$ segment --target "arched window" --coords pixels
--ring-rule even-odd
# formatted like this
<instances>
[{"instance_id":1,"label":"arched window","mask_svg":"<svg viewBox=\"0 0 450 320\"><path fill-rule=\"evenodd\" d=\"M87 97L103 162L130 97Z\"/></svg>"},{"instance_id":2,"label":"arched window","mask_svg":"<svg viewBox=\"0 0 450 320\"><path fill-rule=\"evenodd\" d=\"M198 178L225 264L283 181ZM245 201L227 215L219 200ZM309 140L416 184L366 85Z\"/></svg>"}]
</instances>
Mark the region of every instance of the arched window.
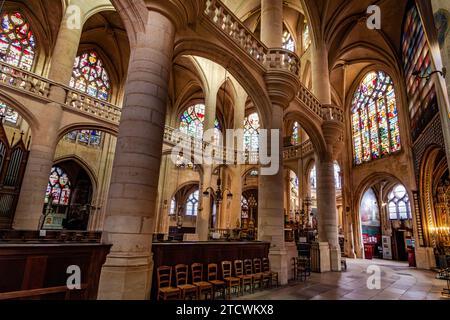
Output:
<instances>
[{"instance_id":1,"label":"arched window","mask_svg":"<svg viewBox=\"0 0 450 320\"><path fill-rule=\"evenodd\" d=\"M176 213L176 202L175 198L172 198L171 200L169 212L169 215L175 215Z\"/></svg>"},{"instance_id":2,"label":"arched window","mask_svg":"<svg viewBox=\"0 0 450 320\"><path fill-rule=\"evenodd\" d=\"M45 198L45 203L47 204L51 197L53 205L59 205L68 206L70 202L71 190L71 184L68 175L60 167L54 166L51 170L47 187Z\"/></svg>"},{"instance_id":3,"label":"arched window","mask_svg":"<svg viewBox=\"0 0 450 320\"><path fill-rule=\"evenodd\" d=\"M382 71L368 73L362 81L357 91L354 96L352 104L352 124L354 163L358 164L382 157L397 151L401 148L396 102L394 89L392 80L387 74Z\"/></svg>"},{"instance_id":4,"label":"arched window","mask_svg":"<svg viewBox=\"0 0 450 320\"><path fill-rule=\"evenodd\" d=\"M301 129L299 124L297 121L295 121L292 129L291 142L292 145L296 145L300 143L300 131Z\"/></svg>"},{"instance_id":5,"label":"arched window","mask_svg":"<svg viewBox=\"0 0 450 320\"><path fill-rule=\"evenodd\" d=\"M282 45L283 48L290 51L295 52L295 43L293 38L289 31L286 28L283 32Z\"/></svg>"},{"instance_id":6,"label":"arched window","mask_svg":"<svg viewBox=\"0 0 450 320\"><path fill-rule=\"evenodd\" d=\"M93 97L103 100L109 100L111 91L111 87L109 77L103 65L103 63L95 51L91 51L82 54L75 59L72 75L70 82L70 86Z\"/></svg>"},{"instance_id":7,"label":"arched window","mask_svg":"<svg viewBox=\"0 0 450 320\"><path fill-rule=\"evenodd\" d=\"M311 43L311 39L309 29L308 22L307 24L305 20L305 23L302 36L303 40L303 51L306 51L309 47Z\"/></svg>"},{"instance_id":8,"label":"arched window","mask_svg":"<svg viewBox=\"0 0 450 320\"><path fill-rule=\"evenodd\" d=\"M299 205L299 189L298 178L296 174L291 169L290 171L290 192L291 206L291 210L298 209Z\"/></svg>"},{"instance_id":9,"label":"arched window","mask_svg":"<svg viewBox=\"0 0 450 320\"><path fill-rule=\"evenodd\" d=\"M79 143L85 145L94 146L100 146L101 144L102 132L98 130L77 130L71 132L66 135L66 139L73 142Z\"/></svg>"},{"instance_id":10,"label":"arched window","mask_svg":"<svg viewBox=\"0 0 450 320\"><path fill-rule=\"evenodd\" d=\"M0 101L0 116L4 117L4 118L6 122L11 124L16 125L18 120L19 114L11 108L8 106L2 101Z\"/></svg>"},{"instance_id":11,"label":"arched window","mask_svg":"<svg viewBox=\"0 0 450 320\"><path fill-rule=\"evenodd\" d=\"M196 104L188 108L182 113L179 127L180 131L190 136L194 137L198 139L203 139L203 131L204 133L203 125L205 118L205 104ZM218 141L221 134L221 127L219 121L215 118L215 131L216 141Z\"/></svg>"},{"instance_id":12,"label":"arched window","mask_svg":"<svg viewBox=\"0 0 450 320\"><path fill-rule=\"evenodd\" d=\"M34 36L29 24L19 12L15 12L13 13L4 13L2 16L0 38L0 60L11 65L30 71L31 71L34 62L36 45Z\"/></svg>"},{"instance_id":13,"label":"arched window","mask_svg":"<svg viewBox=\"0 0 450 320\"><path fill-rule=\"evenodd\" d=\"M334 172L335 186L336 190L341 190L342 188L341 174L341 170L339 165L335 160L334 165Z\"/></svg>"},{"instance_id":14,"label":"arched window","mask_svg":"<svg viewBox=\"0 0 450 320\"><path fill-rule=\"evenodd\" d=\"M310 172L309 178L310 184L310 188L314 190L316 189L317 185L317 179L316 170L316 166L314 165Z\"/></svg>"},{"instance_id":15,"label":"arched window","mask_svg":"<svg viewBox=\"0 0 450 320\"><path fill-rule=\"evenodd\" d=\"M242 219L246 219L248 218L248 214L249 208L248 199L242 195L241 196L241 217Z\"/></svg>"},{"instance_id":16,"label":"arched window","mask_svg":"<svg viewBox=\"0 0 450 320\"><path fill-rule=\"evenodd\" d=\"M259 147L259 132L260 126L259 117L257 113L253 113L244 118L244 149L248 151L258 151Z\"/></svg>"},{"instance_id":17,"label":"arched window","mask_svg":"<svg viewBox=\"0 0 450 320\"><path fill-rule=\"evenodd\" d=\"M389 216L391 220L400 220L411 219L411 214L410 203L409 199L408 194L404 186L398 183L388 195L388 204Z\"/></svg>"},{"instance_id":18,"label":"arched window","mask_svg":"<svg viewBox=\"0 0 450 320\"><path fill-rule=\"evenodd\" d=\"M436 91L433 82L433 78L425 78L432 70L432 62L429 47L419 13L413 1L410 1L413 3L410 9L406 13L403 25L402 44L403 67L406 79L406 86L409 103L409 110L411 122L411 133L414 142L428 123L438 112ZM417 70L423 78L422 79L412 74Z\"/></svg>"},{"instance_id":19,"label":"arched window","mask_svg":"<svg viewBox=\"0 0 450 320\"><path fill-rule=\"evenodd\" d=\"M197 216L198 211L199 195L199 190L196 190L190 194L186 202L186 215L189 216Z\"/></svg>"}]
</instances>

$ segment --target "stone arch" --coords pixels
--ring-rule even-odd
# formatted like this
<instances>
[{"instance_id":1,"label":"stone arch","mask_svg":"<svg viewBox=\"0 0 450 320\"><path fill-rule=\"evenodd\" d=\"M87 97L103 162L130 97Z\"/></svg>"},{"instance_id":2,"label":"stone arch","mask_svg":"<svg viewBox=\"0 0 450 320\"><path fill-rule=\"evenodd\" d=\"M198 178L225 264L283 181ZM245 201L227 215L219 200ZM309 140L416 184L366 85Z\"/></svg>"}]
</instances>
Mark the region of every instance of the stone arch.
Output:
<instances>
[{"instance_id":1,"label":"stone arch","mask_svg":"<svg viewBox=\"0 0 450 320\"><path fill-rule=\"evenodd\" d=\"M262 83L262 77L254 74L254 70L249 69L242 61L242 59L238 59L233 52L216 44L204 39L184 39L175 43L174 56L188 55L199 56L215 62L225 68L238 82L244 89L254 102L257 108L258 113L263 127L267 128L271 128L271 110L272 106L271 101L266 92L265 83Z\"/></svg>"},{"instance_id":2,"label":"stone arch","mask_svg":"<svg viewBox=\"0 0 450 320\"><path fill-rule=\"evenodd\" d=\"M34 133L36 133L40 126L40 124L39 120L29 109L12 97L2 90L0 90L0 101L4 102L7 106L13 109L27 122L29 126L31 131L31 132L32 137Z\"/></svg>"},{"instance_id":3,"label":"stone arch","mask_svg":"<svg viewBox=\"0 0 450 320\"><path fill-rule=\"evenodd\" d=\"M97 130L110 134L113 136L117 137L118 133L118 127L114 126L109 126L98 123L86 122L79 122L77 123L73 123L64 127L60 128L58 132L58 141L64 137L67 133L77 130L85 130L83 129Z\"/></svg>"},{"instance_id":4,"label":"stone arch","mask_svg":"<svg viewBox=\"0 0 450 320\"><path fill-rule=\"evenodd\" d=\"M96 174L87 162L85 161L79 156L75 154L71 154L73 155L67 155L60 157L54 159L54 165L57 165L63 162L68 161L73 161L83 169L88 175L91 181L93 189L93 197L94 199L94 195L97 193L98 183L98 178Z\"/></svg>"}]
</instances>

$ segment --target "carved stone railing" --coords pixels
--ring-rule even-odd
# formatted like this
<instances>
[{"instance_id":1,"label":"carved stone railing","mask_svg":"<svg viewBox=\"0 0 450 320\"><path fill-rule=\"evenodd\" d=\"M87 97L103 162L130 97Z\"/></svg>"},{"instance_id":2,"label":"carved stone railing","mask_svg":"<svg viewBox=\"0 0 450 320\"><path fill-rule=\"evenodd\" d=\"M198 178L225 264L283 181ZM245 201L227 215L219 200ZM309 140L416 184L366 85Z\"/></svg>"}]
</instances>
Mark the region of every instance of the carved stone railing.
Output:
<instances>
[{"instance_id":1,"label":"carved stone railing","mask_svg":"<svg viewBox=\"0 0 450 320\"><path fill-rule=\"evenodd\" d=\"M262 64L264 62L266 54L268 53L268 48L243 24L241 20L234 15L220 0L205 0L205 6L204 15L224 33L233 40L246 52L255 59Z\"/></svg>"},{"instance_id":2,"label":"carved stone railing","mask_svg":"<svg viewBox=\"0 0 450 320\"><path fill-rule=\"evenodd\" d=\"M67 91L65 105L68 107L76 109L83 112L97 117L108 121L114 123L118 125L120 120L121 114L121 108L114 105L105 101L95 98L76 90L68 87L63 87Z\"/></svg>"},{"instance_id":3,"label":"carved stone railing","mask_svg":"<svg viewBox=\"0 0 450 320\"><path fill-rule=\"evenodd\" d=\"M304 142L301 144L289 147L285 147L283 150L283 158L284 160L295 159L303 157L315 151L312 143L309 139L308 141Z\"/></svg>"},{"instance_id":4,"label":"carved stone railing","mask_svg":"<svg viewBox=\"0 0 450 320\"><path fill-rule=\"evenodd\" d=\"M283 49L269 49L268 53L266 54L264 62L264 66L269 70L271 69L284 70L292 73L298 77L300 73L300 60L296 54L289 50Z\"/></svg>"},{"instance_id":5,"label":"carved stone railing","mask_svg":"<svg viewBox=\"0 0 450 320\"><path fill-rule=\"evenodd\" d=\"M323 118L322 107L322 105L312 92L307 89L302 83L297 94L297 98L310 110L318 116L318 117Z\"/></svg>"},{"instance_id":6,"label":"carved stone railing","mask_svg":"<svg viewBox=\"0 0 450 320\"><path fill-rule=\"evenodd\" d=\"M322 108L322 118L327 121L331 121L332 120L340 122L344 122L344 114L343 110L335 106L329 105L323 105Z\"/></svg>"},{"instance_id":7,"label":"carved stone railing","mask_svg":"<svg viewBox=\"0 0 450 320\"><path fill-rule=\"evenodd\" d=\"M27 91L35 95L42 96L40 97L48 98L50 92L50 88L52 84L49 80L32 73L19 68L17 68L3 62L0 62L0 83L11 87Z\"/></svg>"}]
</instances>

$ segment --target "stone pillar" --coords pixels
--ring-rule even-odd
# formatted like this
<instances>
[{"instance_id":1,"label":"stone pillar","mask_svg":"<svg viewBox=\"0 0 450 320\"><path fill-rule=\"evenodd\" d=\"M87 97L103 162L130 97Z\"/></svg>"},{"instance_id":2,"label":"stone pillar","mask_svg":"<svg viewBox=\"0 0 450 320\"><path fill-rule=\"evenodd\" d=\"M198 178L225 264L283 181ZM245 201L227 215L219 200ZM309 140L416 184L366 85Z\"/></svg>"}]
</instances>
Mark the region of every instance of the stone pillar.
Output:
<instances>
[{"instance_id":1,"label":"stone pillar","mask_svg":"<svg viewBox=\"0 0 450 320\"><path fill-rule=\"evenodd\" d=\"M152 237L156 215L155 209L161 159L169 79L172 62L175 28L171 20L159 12L149 11L144 25L145 31L137 33L136 46L132 47L124 102L109 194L108 206L102 242L114 244L102 269L98 295L98 299L147 299L150 293L153 265L151 253Z\"/></svg>"},{"instance_id":2,"label":"stone pillar","mask_svg":"<svg viewBox=\"0 0 450 320\"><path fill-rule=\"evenodd\" d=\"M334 174L334 161L318 160L316 164L317 176L317 196L318 218L318 230L321 253L320 266L321 272L330 271L340 271L340 250L338 238L338 219L336 209L336 198ZM329 244L329 258L326 259L327 253L322 250L328 248L323 243Z\"/></svg>"},{"instance_id":3,"label":"stone pillar","mask_svg":"<svg viewBox=\"0 0 450 320\"><path fill-rule=\"evenodd\" d=\"M267 46L271 48L282 48L283 21L283 0L261 0L261 41Z\"/></svg>"},{"instance_id":4,"label":"stone pillar","mask_svg":"<svg viewBox=\"0 0 450 320\"><path fill-rule=\"evenodd\" d=\"M279 146L278 155L279 167L278 172L274 175L266 175L260 174L259 178L258 199L258 240L267 241L271 242L269 253L269 257L271 264L271 268L279 274L281 284L286 284L288 280L288 267L287 252L285 247L284 230L284 216L283 212L284 204L284 184L282 158L282 151L281 153L282 140L283 108L277 104L273 104L272 113L272 125L271 129L279 129ZM270 147L270 134L268 134L268 144Z\"/></svg>"},{"instance_id":5,"label":"stone pillar","mask_svg":"<svg viewBox=\"0 0 450 320\"><path fill-rule=\"evenodd\" d=\"M200 241L207 241L208 239L210 224L210 220L212 211L211 202L211 196L204 196L203 193L207 188L211 186L212 174L212 165L203 165L203 172L201 178L200 188L200 192L199 196L201 197L200 201L201 205L198 211L196 222L196 232L198 235Z\"/></svg>"},{"instance_id":6,"label":"stone pillar","mask_svg":"<svg viewBox=\"0 0 450 320\"><path fill-rule=\"evenodd\" d=\"M13 229L25 229L36 230L41 227L41 219L43 215L44 199L49 176L53 162L56 148L58 141L58 133L63 112L60 103L65 103L65 92L61 88L53 87L50 93L50 99L57 102L46 105L46 112L42 112L39 120L43 125L34 132L30 149L30 154L18 203L13 224ZM82 26L79 28L69 28L67 21L70 17L71 12L66 12L60 27L55 47L53 51L51 67L49 73L49 79L67 85L69 84L70 79L74 62L78 48L82 30Z\"/></svg>"},{"instance_id":7,"label":"stone pillar","mask_svg":"<svg viewBox=\"0 0 450 320\"><path fill-rule=\"evenodd\" d=\"M331 89L329 73L328 55L328 51L324 43L320 43L313 46L312 59L312 90L314 94L319 100L323 104L327 105L331 104Z\"/></svg>"}]
</instances>

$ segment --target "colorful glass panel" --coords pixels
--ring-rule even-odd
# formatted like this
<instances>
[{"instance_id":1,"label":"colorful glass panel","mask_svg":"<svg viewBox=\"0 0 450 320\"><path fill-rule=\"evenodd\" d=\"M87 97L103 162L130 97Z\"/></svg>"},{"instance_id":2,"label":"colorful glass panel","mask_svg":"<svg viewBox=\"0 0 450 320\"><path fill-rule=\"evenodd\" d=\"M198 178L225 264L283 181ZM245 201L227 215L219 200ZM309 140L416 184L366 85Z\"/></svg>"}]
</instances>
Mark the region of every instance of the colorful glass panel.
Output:
<instances>
[{"instance_id":1,"label":"colorful glass panel","mask_svg":"<svg viewBox=\"0 0 450 320\"><path fill-rule=\"evenodd\" d=\"M19 118L19 114L11 108L7 106L4 102L0 101L0 116L3 116L6 122L8 123L15 124L13 125L17 124L18 118Z\"/></svg>"},{"instance_id":2,"label":"colorful glass panel","mask_svg":"<svg viewBox=\"0 0 450 320\"><path fill-rule=\"evenodd\" d=\"M101 145L102 137L102 132L98 130L77 130L69 133L65 136L67 140L78 143L91 146L97 147Z\"/></svg>"},{"instance_id":3,"label":"colorful glass panel","mask_svg":"<svg viewBox=\"0 0 450 320\"><path fill-rule=\"evenodd\" d=\"M29 24L23 16L18 11L13 13L4 13L1 19L0 42L0 60L13 66L21 68L28 71L31 71L35 57L36 42L32 31Z\"/></svg>"},{"instance_id":4,"label":"colorful glass panel","mask_svg":"<svg viewBox=\"0 0 450 320\"><path fill-rule=\"evenodd\" d=\"M69 205L70 201L71 191L71 185L70 180L67 174L60 167L54 166L51 170L45 196L45 203L47 204L52 197L52 204L57 205L61 205L65 206Z\"/></svg>"},{"instance_id":5,"label":"colorful glass panel","mask_svg":"<svg viewBox=\"0 0 450 320\"><path fill-rule=\"evenodd\" d=\"M291 143L292 145L296 145L300 143L300 126L298 122L294 122L293 129L292 127Z\"/></svg>"},{"instance_id":6,"label":"colorful glass panel","mask_svg":"<svg viewBox=\"0 0 450 320\"><path fill-rule=\"evenodd\" d=\"M285 29L283 33L282 43L282 47L287 50L294 52L295 50L295 43L291 35L288 30Z\"/></svg>"},{"instance_id":7,"label":"colorful glass panel","mask_svg":"<svg viewBox=\"0 0 450 320\"><path fill-rule=\"evenodd\" d=\"M76 58L74 63L72 75L70 82L70 86L89 95L102 100L109 100L111 88L109 77L107 72L103 66L103 62L95 51L90 51L92 52L84 53Z\"/></svg>"},{"instance_id":8,"label":"colorful glass panel","mask_svg":"<svg viewBox=\"0 0 450 320\"><path fill-rule=\"evenodd\" d=\"M244 118L244 149L248 151L258 151L259 147L259 132L260 126L259 117L257 113L253 113Z\"/></svg>"},{"instance_id":9,"label":"colorful glass panel","mask_svg":"<svg viewBox=\"0 0 450 320\"><path fill-rule=\"evenodd\" d=\"M409 110L411 122L411 133L414 142L432 118L438 113L436 92L432 77L426 80L426 76L430 74L432 70L432 63L429 48L419 13L414 3L405 15L402 39L402 47L403 67L406 79L406 86L409 103ZM399 143L393 138L390 143L395 147ZM419 71L420 75L425 78L421 78L412 74L416 71Z\"/></svg>"},{"instance_id":10,"label":"colorful glass panel","mask_svg":"<svg viewBox=\"0 0 450 320\"><path fill-rule=\"evenodd\" d=\"M196 104L188 108L182 113L179 127L180 131L190 136L194 137L198 139L203 139L203 124L205 120L205 104ZM219 122L216 117L214 124L215 128L215 133L216 141L219 141L221 134L222 129Z\"/></svg>"},{"instance_id":11,"label":"colorful glass panel","mask_svg":"<svg viewBox=\"0 0 450 320\"><path fill-rule=\"evenodd\" d=\"M382 157L400 150L401 146L395 94L392 79L387 74L382 71L368 73L362 81L357 91L354 96L352 104L352 130L353 144L354 164L358 164Z\"/></svg>"}]
</instances>

